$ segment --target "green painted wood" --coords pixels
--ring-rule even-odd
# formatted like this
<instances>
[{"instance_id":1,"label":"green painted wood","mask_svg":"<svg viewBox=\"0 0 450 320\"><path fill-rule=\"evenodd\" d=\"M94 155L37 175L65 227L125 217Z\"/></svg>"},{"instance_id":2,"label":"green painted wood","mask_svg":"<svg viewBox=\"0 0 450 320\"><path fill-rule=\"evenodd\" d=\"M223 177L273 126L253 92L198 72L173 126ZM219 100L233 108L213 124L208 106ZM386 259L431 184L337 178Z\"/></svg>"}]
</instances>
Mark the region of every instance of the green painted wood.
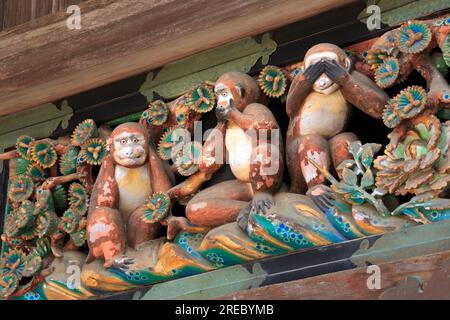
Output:
<instances>
[{"instance_id":1,"label":"green painted wood","mask_svg":"<svg viewBox=\"0 0 450 320\"><path fill-rule=\"evenodd\" d=\"M450 1L446 0L381 0L379 1L368 1L368 4L375 4L379 6L381 10L381 21L382 23L392 27L396 26L406 21L423 17L430 15L436 12L450 8ZM364 23L369 14L364 9L357 18Z\"/></svg>"},{"instance_id":2,"label":"green painted wood","mask_svg":"<svg viewBox=\"0 0 450 320\"><path fill-rule=\"evenodd\" d=\"M254 263L252 273L245 268L239 265L208 272L194 276L166 282L155 285L141 297L136 292L135 299L149 300L202 299L206 299L231 293L242 290L259 287L263 282L267 274L261 267L259 263Z\"/></svg>"},{"instance_id":3,"label":"green painted wood","mask_svg":"<svg viewBox=\"0 0 450 320\"><path fill-rule=\"evenodd\" d=\"M21 135L28 135L38 139L49 137L58 127L67 128L70 119L73 115L73 110L68 104L66 100L64 100L60 108L51 103L40 106L33 109L13 114L0 118L0 152L15 145L17 138ZM0 173L2 166L2 162L0 162Z\"/></svg>"},{"instance_id":4,"label":"green painted wood","mask_svg":"<svg viewBox=\"0 0 450 320\"><path fill-rule=\"evenodd\" d=\"M362 242L359 250L352 255L351 260L358 267L366 266L368 264L375 264L429 254L442 251L450 250L450 220L443 221L409 228L397 232L387 233L382 236L378 239L369 248L369 244L366 240Z\"/></svg>"},{"instance_id":5,"label":"green painted wood","mask_svg":"<svg viewBox=\"0 0 450 320\"><path fill-rule=\"evenodd\" d=\"M382 13L383 12L387 12L417 1L418 0L368 0L367 2L367 6L372 5L376 5L380 7ZM363 19L368 17L370 13L367 13L365 9L364 11L359 14L358 19Z\"/></svg>"},{"instance_id":6,"label":"green painted wood","mask_svg":"<svg viewBox=\"0 0 450 320\"><path fill-rule=\"evenodd\" d=\"M260 58L263 65L267 63L270 55L276 50L277 46L276 42L271 39L269 34L263 35L260 43L252 38L246 38L217 48L211 49L199 54L169 64L163 67L158 73L150 72L140 90L150 103L154 98L154 92L165 99L172 99L181 95L195 86L206 81L214 81L222 74L228 71L237 71L248 73L253 65L254 66Z\"/></svg>"},{"instance_id":7,"label":"green painted wood","mask_svg":"<svg viewBox=\"0 0 450 320\"><path fill-rule=\"evenodd\" d=\"M142 114L142 111L129 115L124 116L113 120L106 123L106 125L113 127L114 127L123 123L130 122L134 122L139 120Z\"/></svg>"},{"instance_id":8,"label":"green painted wood","mask_svg":"<svg viewBox=\"0 0 450 320\"><path fill-rule=\"evenodd\" d=\"M65 99L60 108L53 104L48 104L26 111L17 113L0 118L0 146L6 148L14 145L18 136L22 134L27 134L36 138L42 138L50 136L55 129L60 125L65 129L68 125L68 120L72 117L73 113L72 109Z\"/></svg>"}]
</instances>

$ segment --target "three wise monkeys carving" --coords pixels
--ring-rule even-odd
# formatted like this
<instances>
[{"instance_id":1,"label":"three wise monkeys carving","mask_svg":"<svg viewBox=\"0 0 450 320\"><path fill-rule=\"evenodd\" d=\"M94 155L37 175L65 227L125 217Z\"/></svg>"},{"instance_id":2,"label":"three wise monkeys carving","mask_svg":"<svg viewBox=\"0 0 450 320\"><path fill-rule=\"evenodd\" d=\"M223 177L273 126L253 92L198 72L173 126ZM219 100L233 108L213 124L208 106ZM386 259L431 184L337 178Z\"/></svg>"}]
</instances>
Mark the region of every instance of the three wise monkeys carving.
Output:
<instances>
[{"instance_id":1,"label":"three wise monkeys carving","mask_svg":"<svg viewBox=\"0 0 450 320\"><path fill-rule=\"evenodd\" d=\"M207 230L231 222L238 221L239 226L244 229L250 209L262 212L274 205L274 196L282 187L284 164L284 148L286 152L286 162L290 178L290 192L305 194L307 189L325 182L325 177L308 161L309 157L326 169L350 157L347 148L348 142L358 140L357 135L345 131L352 104L374 118L380 119L388 96L368 78L352 69L351 61L342 49L334 45L323 43L309 49L304 59L303 72L294 78L287 95L286 110L289 117L286 147L279 133L274 135L280 128L270 109L264 104L266 100L253 77L239 72L226 72L215 83L217 126L203 144L198 163L198 171L179 184L174 185L167 167L159 157L144 124L126 123L115 128L108 141L109 154L103 162L92 193L87 224L87 239L90 251L89 259L105 259L104 267L127 264L125 254L127 247L136 248L141 244L160 235L161 224L167 225L167 237L172 240L180 230L193 231ZM148 223L142 219L148 198L157 191L166 194L172 205L179 200L188 198L185 211L186 218L169 215L160 222ZM233 178L202 189L204 183L212 179L214 175L224 164L223 157L226 153Z\"/></svg>"}]
</instances>

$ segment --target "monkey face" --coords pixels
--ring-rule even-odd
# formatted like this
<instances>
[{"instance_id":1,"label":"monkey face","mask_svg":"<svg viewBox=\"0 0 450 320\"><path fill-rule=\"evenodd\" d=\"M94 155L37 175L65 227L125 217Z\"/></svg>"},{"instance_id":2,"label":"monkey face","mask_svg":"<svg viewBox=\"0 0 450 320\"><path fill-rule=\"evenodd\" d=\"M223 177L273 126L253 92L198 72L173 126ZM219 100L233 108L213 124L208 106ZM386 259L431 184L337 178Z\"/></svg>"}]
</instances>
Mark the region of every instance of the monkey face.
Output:
<instances>
[{"instance_id":1,"label":"monkey face","mask_svg":"<svg viewBox=\"0 0 450 320\"><path fill-rule=\"evenodd\" d=\"M146 162L147 158L146 139L144 135L138 132L130 132L124 131L116 135L113 135L111 143L113 144L113 157L116 163L125 167L137 167L142 165Z\"/></svg>"},{"instance_id":2,"label":"monkey face","mask_svg":"<svg viewBox=\"0 0 450 320\"><path fill-rule=\"evenodd\" d=\"M306 57L304 62L304 66L305 70L310 66L324 60L329 60L329 61L333 60L342 65L340 57L334 52L330 51L322 51L324 52L319 52L311 54ZM319 93L326 94L330 94L336 91L339 87L339 85L335 83L324 73L313 83L313 90ZM350 68L350 62L348 58L345 58L345 64L343 67L348 71Z\"/></svg>"},{"instance_id":3,"label":"monkey face","mask_svg":"<svg viewBox=\"0 0 450 320\"><path fill-rule=\"evenodd\" d=\"M231 107L235 106L234 105L234 99L232 91L227 87L221 83L220 83L215 86L215 92L217 97L217 101L216 114L219 119L226 116L231 110Z\"/></svg>"},{"instance_id":4,"label":"monkey face","mask_svg":"<svg viewBox=\"0 0 450 320\"><path fill-rule=\"evenodd\" d=\"M217 106L216 113L225 114L233 107L242 112L248 104L258 101L260 94L259 88L255 80L247 74L239 72L228 72L219 77L219 78L216 82L214 90L217 97Z\"/></svg>"}]
</instances>

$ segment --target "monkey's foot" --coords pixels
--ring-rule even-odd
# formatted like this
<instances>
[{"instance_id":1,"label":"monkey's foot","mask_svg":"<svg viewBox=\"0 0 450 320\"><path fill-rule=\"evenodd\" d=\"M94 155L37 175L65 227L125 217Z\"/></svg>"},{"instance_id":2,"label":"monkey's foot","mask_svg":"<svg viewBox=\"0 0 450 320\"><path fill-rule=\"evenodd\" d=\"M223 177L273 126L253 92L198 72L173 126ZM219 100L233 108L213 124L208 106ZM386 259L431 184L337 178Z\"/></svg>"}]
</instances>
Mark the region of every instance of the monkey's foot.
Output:
<instances>
[{"instance_id":1,"label":"monkey's foot","mask_svg":"<svg viewBox=\"0 0 450 320\"><path fill-rule=\"evenodd\" d=\"M256 192L251 203L251 210L253 210L257 213L260 214L264 214L265 210L269 209L276 204L275 203L273 196L271 194L263 192Z\"/></svg>"},{"instance_id":2,"label":"monkey's foot","mask_svg":"<svg viewBox=\"0 0 450 320\"><path fill-rule=\"evenodd\" d=\"M242 230L245 232L247 231L249 215L253 206L253 202L249 202L247 206L246 207L242 209L237 218L236 221L241 230Z\"/></svg>"},{"instance_id":3,"label":"monkey's foot","mask_svg":"<svg viewBox=\"0 0 450 320\"><path fill-rule=\"evenodd\" d=\"M191 233L204 233L208 232L211 228L209 227L193 225L184 217L179 217L171 216L160 223L168 226L167 233L167 240L173 240L177 236L180 231L185 231Z\"/></svg>"},{"instance_id":4,"label":"monkey's foot","mask_svg":"<svg viewBox=\"0 0 450 320\"><path fill-rule=\"evenodd\" d=\"M115 259L105 260L104 267L107 268L111 268L120 270L124 272L125 272L129 269L130 265L134 264L134 259L128 257L124 255L122 256L113 258Z\"/></svg>"}]
</instances>

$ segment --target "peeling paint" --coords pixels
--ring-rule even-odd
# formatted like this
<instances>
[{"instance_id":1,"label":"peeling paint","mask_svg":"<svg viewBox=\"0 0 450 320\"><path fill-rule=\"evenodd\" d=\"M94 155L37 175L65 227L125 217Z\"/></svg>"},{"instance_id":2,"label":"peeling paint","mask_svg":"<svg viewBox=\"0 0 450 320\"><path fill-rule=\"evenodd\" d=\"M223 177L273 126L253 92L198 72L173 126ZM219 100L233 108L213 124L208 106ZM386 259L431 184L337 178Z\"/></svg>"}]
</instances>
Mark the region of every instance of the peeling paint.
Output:
<instances>
[{"instance_id":1,"label":"peeling paint","mask_svg":"<svg viewBox=\"0 0 450 320\"><path fill-rule=\"evenodd\" d=\"M95 242L95 240L100 238L104 236L104 237L108 237L110 232L114 229L112 226L102 221L98 221L89 228L89 237L91 242Z\"/></svg>"},{"instance_id":2,"label":"peeling paint","mask_svg":"<svg viewBox=\"0 0 450 320\"><path fill-rule=\"evenodd\" d=\"M207 203L205 202L201 202L197 203L192 203L194 204L190 205L190 209L193 211L197 211L197 210L205 208L207 205Z\"/></svg>"},{"instance_id":3,"label":"peeling paint","mask_svg":"<svg viewBox=\"0 0 450 320\"><path fill-rule=\"evenodd\" d=\"M308 183L318 177L319 177L320 173L315 166L306 159L305 159L301 164L303 174L304 174L305 181ZM307 158L311 158L314 161L318 163L325 163L326 158L326 154L323 152L318 153L318 152L310 150L308 150L307 153Z\"/></svg>"}]
</instances>

